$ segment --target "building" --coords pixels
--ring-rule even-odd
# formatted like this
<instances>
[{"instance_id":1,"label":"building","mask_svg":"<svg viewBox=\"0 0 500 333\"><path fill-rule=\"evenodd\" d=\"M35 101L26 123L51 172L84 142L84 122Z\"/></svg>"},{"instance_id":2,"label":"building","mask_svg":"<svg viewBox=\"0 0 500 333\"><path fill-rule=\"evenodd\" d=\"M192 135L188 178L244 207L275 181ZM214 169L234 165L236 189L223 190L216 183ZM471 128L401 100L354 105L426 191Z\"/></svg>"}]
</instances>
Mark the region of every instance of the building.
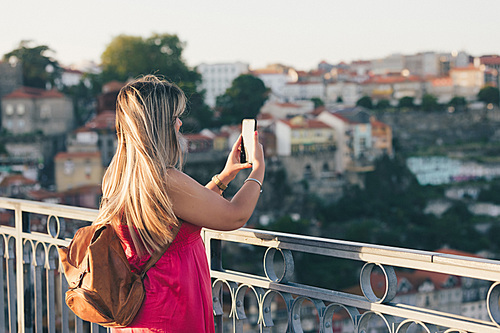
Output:
<instances>
[{"instance_id":1,"label":"building","mask_svg":"<svg viewBox=\"0 0 500 333\"><path fill-rule=\"evenodd\" d=\"M271 92L269 97L269 101L278 102L285 102L285 87L287 83L295 80L296 78L293 74L296 72L287 68L278 68L274 67L268 67L263 69L259 69L251 71L251 74L257 77L262 80L265 86L270 89Z\"/></svg>"},{"instance_id":2,"label":"building","mask_svg":"<svg viewBox=\"0 0 500 333\"><path fill-rule=\"evenodd\" d=\"M375 152L371 149L373 144L371 118L369 114L362 107L356 107L335 111L325 110L318 115L317 119L327 124L335 129L337 147L335 155L335 171L342 174L346 171L361 172L373 170L373 162L375 158Z\"/></svg>"},{"instance_id":3,"label":"building","mask_svg":"<svg viewBox=\"0 0 500 333\"><path fill-rule=\"evenodd\" d=\"M66 152L60 152L55 157L55 163L56 191L61 192L88 185L97 185L101 183L104 172L104 168L101 162L101 156L100 152L76 152L72 153Z\"/></svg>"},{"instance_id":4,"label":"building","mask_svg":"<svg viewBox=\"0 0 500 333\"><path fill-rule=\"evenodd\" d=\"M455 67L450 70L450 77L451 77L454 89L454 95L464 97L468 100L475 100L480 90L484 85L484 69L473 65L470 65L466 67Z\"/></svg>"},{"instance_id":5,"label":"building","mask_svg":"<svg viewBox=\"0 0 500 333\"><path fill-rule=\"evenodd\" d=\"M333 128L324 122L316 120L308 119L302 116L297 116L288 120L277 120L275 125L277 153L278 156L287 156L321 152L333 152L336 146L335 139L335 133Z\"/></svg>"},{"instance_id":6,"label":"building","mask_svg":"<svg viewBox=\"0 0 500 333\"><path fill-rule=\"evenodd\" d=\"M197 66L197 71L202 75L202 82L200 88L205 90L205 103L211 107L215 106L217 97L224 94L227 89L230 88L234 79L243 74L248 73L249 69L248 63L236 62L234 63L225 63L209 64L203 63Z\"/></svg>"},{"instance_id":7,"label":"building","mask_svg":"<svg viewBox=\"0 0 500 333\"><path fill-rule=\"evenodd\" d=\"M284 89L284 93L285 101L290 102L294 102L300 100L309 100L313 98L318 98L325 101L325 91L326 91L324 82L304 81L298 81L296 82L290 82L285 85Z\"/></svg>"},{"instance_id":8,"label":"building","mask_svg":"<svg viewBox=\"0 0 500 333\"><path fill-rule=\"evenodd\" d=\"M26 134L40 132L46 136L53 136L63 134L73 129L74 123L74 117L73 104L72 100L56 90L46 90L28 87L22 87L3 97L2 102L2 127L11 134L16 135Z\"/></svg>"},{"instance_id":9,"label":"building","mask_svg":"<svg viewBox=\"0 0 500 333\"><path fill-rule=\"evenodd\" d=\"M377 120L373 115L370 119L372 135L372 149L375 155L378 156L384 155L393 156L393 149L392 140L393 138L392 133L392 129L389 125Z\"/></svg>"},{"instance_id":10,"label":"building","mask_svg":"<svg viewBox=\"0 0 500 333\"><path fill-rule=\"evenodd\" d=\"M17 198L27 198L27 194L31 191L41 188L37 181L27 178L20 174L11 174L4 177L0 183L0 196L6 197Z\"/></svg>"}]
</instances>

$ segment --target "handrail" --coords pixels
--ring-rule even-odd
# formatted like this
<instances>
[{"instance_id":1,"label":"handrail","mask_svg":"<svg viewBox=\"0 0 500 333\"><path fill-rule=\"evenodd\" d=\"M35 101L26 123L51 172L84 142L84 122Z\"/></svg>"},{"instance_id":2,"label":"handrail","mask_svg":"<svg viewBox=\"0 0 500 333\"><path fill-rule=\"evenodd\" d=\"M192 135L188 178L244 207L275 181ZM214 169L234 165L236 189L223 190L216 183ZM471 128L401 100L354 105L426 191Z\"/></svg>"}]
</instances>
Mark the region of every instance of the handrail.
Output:
<instances>
[{"instance_id":1,"label":"handrail","mask_svg":"<svg viewBox=\"0 0 500 333\"><path fill-rule=\"evenodd\" d=\"M316 332L337 332L348 327L354 332L363 332L375 327L391 333L404 333L417 326L424 332L500 332L500 261L347 241L243 228L237 231L225 232L203 229L202 233L210 266L212 280L214 312L217 332L271 331L302 332L307 320L312 316ZM0 309L8 308L8 318L4 318L4 310L0 312L0 331L20 332L40 330L45 326L49 332L83 332L86 324L74 316L64 303L64 296L67 286L58 269L59 261L56 246L67 245L71 238L63 230L75 223L88 223L97 217L97 210L0 197L0 216L7 214L14 223L0 226L0 272L6 271L5 281L0 275ZM462 313L405 302L398 296L399 284L397 268L425 271L449 275L481 282L487 292L482 300L489 318L477 319ZM354 294L344 290L334 290L296 282L294 273L298 268L293 257L301 253L357 261L364 265L361 270L358 283L363 295ZM264 274L259 275L223 268L222 255L238 246L244 254L255 253L249 248L260 248L263 255L261 261ZM385 283L382 295L375 292L371 282L376 270L382 272ZM33 223L39 219L48 231L39 230ZM98 325L89 325L92 332L98 332ZM277 257L281 258L280 269L275 268ZM254 309L248 308L248 301L254 305Z\"/></svg>"}]
</instances>

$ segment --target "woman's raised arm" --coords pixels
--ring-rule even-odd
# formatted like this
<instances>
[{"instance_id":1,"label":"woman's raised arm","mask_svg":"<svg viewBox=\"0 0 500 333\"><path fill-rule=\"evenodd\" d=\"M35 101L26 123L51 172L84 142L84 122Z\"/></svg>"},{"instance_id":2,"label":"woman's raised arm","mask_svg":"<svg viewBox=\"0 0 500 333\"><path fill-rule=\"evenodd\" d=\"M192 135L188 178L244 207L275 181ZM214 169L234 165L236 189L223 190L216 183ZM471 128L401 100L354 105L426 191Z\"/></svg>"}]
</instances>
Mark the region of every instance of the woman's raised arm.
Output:
<instances>
[{"instance_id":1,"label":"woman's raised arm","mask_svg":"<svg viewBox=\"0 0 500 333\"><path fill-rule=\"evenodd\" d=\"M230 201L220 196L220 192L216 190L216 184L207 184L206 188L187 175L175 169L170 170L168 176L168 193L173 205L174 212L178 218L199 226L217 230L233 230L242 227L248 220L252 214L259 198L261 189L258 182L262 183L264 179L265 167L263 149L258 140L258 135L255 131L254 141L255 143L254 160L249 178L259 181L246 181ZM241 169L248 168L247 164L239 164L238 150L240 137L233 147L225 167L220 176L222 182L232 180Z\"/></svg>"}]
</instances>

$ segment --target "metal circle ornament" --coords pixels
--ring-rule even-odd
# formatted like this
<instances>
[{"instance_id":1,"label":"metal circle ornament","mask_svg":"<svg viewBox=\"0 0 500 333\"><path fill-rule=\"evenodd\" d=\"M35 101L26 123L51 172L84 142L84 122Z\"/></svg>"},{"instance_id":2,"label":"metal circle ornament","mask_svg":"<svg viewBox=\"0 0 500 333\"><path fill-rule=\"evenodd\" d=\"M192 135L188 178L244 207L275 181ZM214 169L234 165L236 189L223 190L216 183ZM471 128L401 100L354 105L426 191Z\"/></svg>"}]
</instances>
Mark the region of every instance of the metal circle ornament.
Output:
<instances>
[{"instance_id":1,"label":"metal circle ornament","mask_svg":"<svg viewBox=\"0 0 500 333\"><path fill-rule=\"evenodd\" d=\"M294 269L294 262L292 254L290 250L284 250L277 248L268 248L265 253L264 258L264 270L267 278L273 282L282 283L286 283L290 280L293 275ZM275 271L274 266L274 259L276 252L281 253L283 260L283 271L280 277L278 277Z\"/></svg>"},{"instance_id":2,"label":"metal circle ornament","mask_svg":"<svg viewBox=\"0 0 500 333\"><path fill-rule=\"evenodd\" d=\"M366 263L363 267L360 274L360 281L361 289L364 295L370 302L375 303L387 303L391 301L396 296L397 288L397 277L394 270L393 266L384 266L380 264L376 263ZM371 273L376 266L383 272L385 280L385 288L384 295L380 298L374 293L371 282Z\"/></svg>"},{"instance_id":3,"label":"metal circle ornament","mask_svg":"<svg viewBox=\"0 0 500 333\"><path fill-rule=\"evenodd\" d=\"M488 313L493 323L498 327L500 327L500 307L499 303L500 299L500 282L495 282L490 288L487 295L487 302L486 300Z\"/></svg>"}]
</instances>

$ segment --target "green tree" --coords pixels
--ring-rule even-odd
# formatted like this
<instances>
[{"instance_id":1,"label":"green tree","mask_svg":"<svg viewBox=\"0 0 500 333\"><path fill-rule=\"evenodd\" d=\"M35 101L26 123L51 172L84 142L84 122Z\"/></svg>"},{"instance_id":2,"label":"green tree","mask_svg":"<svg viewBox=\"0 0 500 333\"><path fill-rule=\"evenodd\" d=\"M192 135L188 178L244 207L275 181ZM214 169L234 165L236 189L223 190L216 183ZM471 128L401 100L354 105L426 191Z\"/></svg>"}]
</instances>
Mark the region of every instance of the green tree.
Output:
<instances>
[{"instance_id":1,"label":"green tree","mask_svg":"<svg viewBox=\"0 0 500 333\"><path fill-rule=\"evenodd\" d=\"M311 98L311 100L314 104L314 108L319 108L317 107L323 106L325 105L324 101L322 99L315 97L313 98Z\"/></svg>"},{"instance_id":2,"label":"green tree","mask_svg":"<svg viewBox=\"0 0 500 333\"><path fill-rule=\"evenodd\" d=\"M225 93L217 98L216 103L216 107L220 112L220 122L223 124L237 124L246 118L255 118L258 114L260 109L268 98L269 90L259 78L249 74L239 75L232 83L232 86L227 89Z\"/></svg>"},{"instance_id":3,"label":"green tree","mask_svg":"<svg viewBox=\"0 0 500 333\"><path fill-rule=\"evenodd\" d=\"M482 88L479 92L477 96L478 100L479 100L487 104L491 103L492 104L499 105L499 90L497 87L487 86Z\"/></svg>"},{"instance_id":4,"label":"green tree","mask_svg":"<svg viewBox=\"0 0 500 333\"><path fill-rule=\"evenodd\" d=\"M414 108L414 98L409 96L404 96L399 100L398 107L401 108Z\"/></svg>"},{"instance_id":5,"label":"green tree","mask_svg":"<svg viewBox=\"0 0 500 333\"><path fill-rule=\"evenodd\" d=\"M467 103L465 97L459 96L454 96L450 101L448 104L448 106L453 108L453 111L463 111L466 109Z\"/></svg>"},{"instance_id":6,"label":"green tree","mask_svg":"<svg viewBox=\"0 0 500 333\"><path fill-rule=\"evenodd\" d=\"M421 106L423 111L427 111L428 112L433 111L437 111L439 108L438 98L435 96L431 94L424 94L424 96L422 98L422 104Z\"/></svg>"},{"instance_id":7,"label":"green tree","mask_svg":"<svg viewBox=\"0 0 500 333\"><path fill-rule=\"evenodd\" d=\"M148 38L138 36L120 35L112 39L101 56L102 66L103 71L102 74L104 82L108 82L112 80L124 81L141 75L150 74L162 75L174 82L198 82L202 78L196 71L189 69L182 59L182 54L184 47L184 43L180 41L177 35L165 34L154 34Z\"/></svg>"},{"instance_id":8,"label":"green tree","mask_svg":"<svg viewBox=\"0 0 500 333\"><path fill-rule=\"evenodd\" d=\"M391 107L390 101L386 99L382 99L378 101L376 105L376 109L381 110L387 109Z\"/></svg>"},{"instance_id":9,"label":"green tree","mask_svg":"<svg viewBox=\"0 0 500 333\"><path fill-rule=\"evenodd\" d=\"M61 69L57 60L50 56L50 52L54 52L46 45L32 46L34 42L27 40L22 40L19 45L18 48L2 56L4 60L13 63L19 63L22 67L23 84L26 86L44 89L49 85L54 87L54 82L61 76Z\"/></svg>"},{"instance_id":10,"label":"green tree","mask_svg":"<svg viewBox=\"0 0 500 333\"><path fill-rule=\"evenodd\" d=\"M145 38L137 36L119 35L110 42L101 56L103 70L101 84L114 80L123 81L147 74L153 74L165 77L178 85L185 93L188 99L187 111L184 116L183 132L190 132L197 131L212 124L213 113L204 102L204 91L200 91L198 87L201 82L201 75L187 66L182 57L185 44L181 42L177 35L167 34L152 34L149 38Z\"/></svg>"},{"instance_id":11,"label":"green tree","mask_svg":"<svg viewBox=\"0 0 500 333\"><path fill-rule=\"evenodd\" d=\"M373 107L373 105L371 97L367 96L362 96L356 103L356 105L359 106L364 107L368 109L372 109Z\"/></svg>"}]
</instances>

